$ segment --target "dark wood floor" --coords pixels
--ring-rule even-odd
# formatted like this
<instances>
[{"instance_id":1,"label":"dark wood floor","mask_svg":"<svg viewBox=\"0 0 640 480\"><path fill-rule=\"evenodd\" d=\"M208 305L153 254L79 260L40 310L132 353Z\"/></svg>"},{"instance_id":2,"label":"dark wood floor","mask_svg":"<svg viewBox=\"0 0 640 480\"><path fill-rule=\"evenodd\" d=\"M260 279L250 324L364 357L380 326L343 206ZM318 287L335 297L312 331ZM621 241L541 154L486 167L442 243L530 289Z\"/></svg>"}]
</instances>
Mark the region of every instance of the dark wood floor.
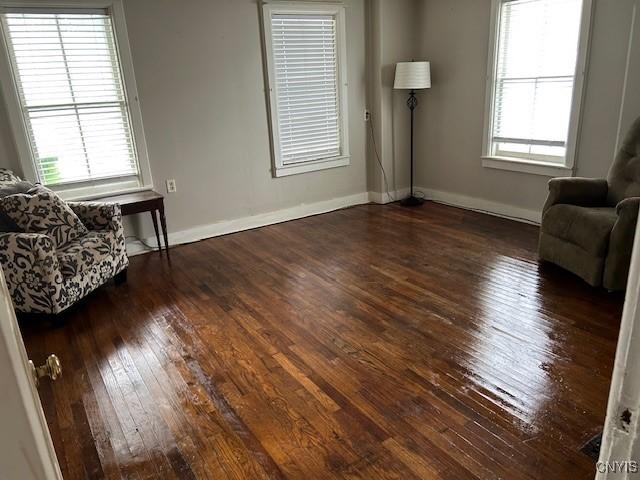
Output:
<instances>
[{"instance_id":1,"label":"dark wood floor","mask_svg":"<svg viewBox=\"0 0 640 480\"><path fill-rule=\"evenodd\" d=\"M594 462L578 450L602 426L623 297L590 288L576 278L554 267L536 264L536 227L429 203L414 211L395 206L363 206L178 247L171 251L171 263L157 253L132 258L128 285L103 287L70 313L62 326L30 321L23 325L29 355L39 362L51 351L60 356L65 374L56 384L43 383L40 392L65 478L192 479L330 478L363 479L593 479Z\"/></svg>"}]
</instances>

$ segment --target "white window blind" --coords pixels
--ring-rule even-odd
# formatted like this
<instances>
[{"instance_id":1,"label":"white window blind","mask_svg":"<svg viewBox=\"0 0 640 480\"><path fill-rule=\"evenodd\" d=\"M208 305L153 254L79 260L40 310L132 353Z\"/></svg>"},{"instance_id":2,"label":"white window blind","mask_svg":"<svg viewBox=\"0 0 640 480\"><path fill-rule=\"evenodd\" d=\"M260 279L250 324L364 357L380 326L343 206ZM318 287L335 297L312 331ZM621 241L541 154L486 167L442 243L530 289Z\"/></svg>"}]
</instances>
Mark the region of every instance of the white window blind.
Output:
<instances>
[{"instance_id":1,"label":"white window blind","mask_svg":"<svg viewBox=\"0 0 640 480\"><path fill-rule=\"evenodd\" d=\"M271 40L275 81L280 161L285 166L341 156L341 142L338 57L336 19L335 15L307 14L273 14L271 18Z\"/></svg>"},{"instance_id":2,"label":"white window blind","mask_svg":"<svg viewBox=\"0 0 640 480\"><path fill-rule=\"evenodd\" d=\"M500 9L497 60L495 76L492 128L492 155L522 157L564 164L567 149L580 30L582 0L501 0Z\"/></svg>"},{"instance_id":3,"label":"white window blind","mask_svg":"<svg viewBox=\"0 0 640 480\"><path fill-rule=\"evenodd\" d=\"M98 10L52 12L22 9L3 14L4 30L21 107L35 165L40 181L52 185L118 177L134 176L139 174L136 152L111 18L107 12Z\"/></svg>"}]
</instances>

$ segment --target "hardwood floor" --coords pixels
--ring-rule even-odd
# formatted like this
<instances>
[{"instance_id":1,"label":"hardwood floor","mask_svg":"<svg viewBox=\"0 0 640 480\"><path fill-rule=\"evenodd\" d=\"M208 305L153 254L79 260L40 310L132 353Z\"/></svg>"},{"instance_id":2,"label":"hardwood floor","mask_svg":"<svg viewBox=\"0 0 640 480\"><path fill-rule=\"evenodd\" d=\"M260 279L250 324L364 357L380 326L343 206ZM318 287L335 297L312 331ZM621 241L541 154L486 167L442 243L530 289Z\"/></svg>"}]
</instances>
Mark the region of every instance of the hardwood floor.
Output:
<instances>
[{"instance_id":1,"label":"hardwood floor","mask_svg":"<svg viewBox=\"0 0 640 480\"><path fill-rule=\"evenodd\" d=\"M578 450L603 424L623 297L592 289L571 274L536 262L537 227L430 203L418 209L367 205L173 248L170 259L153 253L131 259L128 284L100 289L66 315L62 326L30 319L22 323L27 349L37 363L52 351L59 355L65 372L57 383L43 383L39 391L65 478L200 479L326 479L592 479L595 463Z\"/></svg>"}]
</instances>

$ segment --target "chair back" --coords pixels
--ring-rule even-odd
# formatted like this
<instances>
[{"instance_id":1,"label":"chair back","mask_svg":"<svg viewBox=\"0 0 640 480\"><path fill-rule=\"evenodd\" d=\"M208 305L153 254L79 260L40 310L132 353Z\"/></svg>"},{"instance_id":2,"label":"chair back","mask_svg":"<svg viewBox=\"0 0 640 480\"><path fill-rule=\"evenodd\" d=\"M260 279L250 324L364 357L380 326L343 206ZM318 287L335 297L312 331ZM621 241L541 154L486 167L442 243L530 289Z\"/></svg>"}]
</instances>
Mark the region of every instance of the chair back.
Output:
<instances>
[{"instance_id":1,"label":"chair back","mask_svg":"<svg viewBox=\"0 0 640 480\"><path fill-rule=\"evenodd\" d=\"M627 133L610 169L607 178L609 186L608 195L608 203L612 206L616 205L625 198L640 196L640 117L638 117L632 125Z\"/></svg>"},{"instance_id":2,"label":"chair back","mask_svg":"<svg viewBox=\"0 0 640 480\"><path fill-rule=\"evenodd\" d=\"M0 186L10 185L18 182L22 180L10 170L5 168L0 168Z\"/></svg>"}]
</instances>

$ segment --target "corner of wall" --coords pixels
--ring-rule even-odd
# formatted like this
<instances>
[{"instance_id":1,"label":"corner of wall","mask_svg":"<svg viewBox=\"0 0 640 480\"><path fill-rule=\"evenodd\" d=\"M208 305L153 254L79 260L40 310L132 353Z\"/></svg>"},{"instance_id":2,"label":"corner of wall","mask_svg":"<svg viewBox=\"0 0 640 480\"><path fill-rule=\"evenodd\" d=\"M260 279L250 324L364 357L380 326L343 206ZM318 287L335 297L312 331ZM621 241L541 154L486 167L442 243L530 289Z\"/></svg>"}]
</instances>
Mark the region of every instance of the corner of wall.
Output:
<instances>
[{"instance_id":1,"label":"corner of wall","mask_svg":"<svg viewBox=\"0 0 640 480\"><path fill-rule=\"evenodd\" d=\"M4 168L8 168L18 175L22 176L22 169L18 157L17 150L9 120L6 106L6 102L2 92L0 89L0 167Z\"/></svg>"},{"instance_id":2,"label":"corner of wall","mask_svg":"<svg viewBox=\"0 0 640 480\"><path fill-rule=\"evenodd\" d=\"M397 62L417 58L418 48L418 22L414 21L415 13L421 5L422 0L369 0L367 24L368 30L367 59L368 65L367 101L372 123L368 126L367 153L367 186L369 191L387 195L392 192L409 186L408 145L405 139L409 137L408 124L408 115L404 115L404 100L401 95L393 90L393 70Z\"/></svg>"}]
</instances>

